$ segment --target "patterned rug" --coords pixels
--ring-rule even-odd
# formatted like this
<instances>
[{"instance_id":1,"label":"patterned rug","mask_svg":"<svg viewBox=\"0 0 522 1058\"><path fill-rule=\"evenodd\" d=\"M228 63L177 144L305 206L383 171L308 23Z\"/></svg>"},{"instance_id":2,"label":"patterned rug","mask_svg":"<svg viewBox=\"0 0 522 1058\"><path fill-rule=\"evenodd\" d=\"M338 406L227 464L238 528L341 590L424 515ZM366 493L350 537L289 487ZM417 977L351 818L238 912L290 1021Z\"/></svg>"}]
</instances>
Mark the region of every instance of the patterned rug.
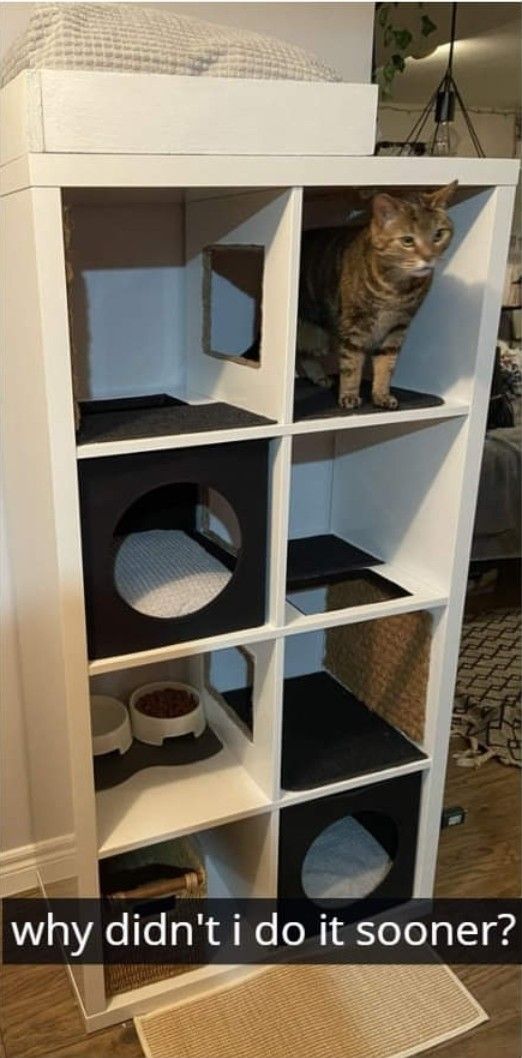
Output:
<instances>
[{"instance_id":1,"label":"patterned rug","mask_svg":"<svg viewBox=\"0 0 522 1058\"><path fill-rule=\"evenodd\" d=\"M493 757L506 764L521 766L521 667L520 658L521 614L513 610L498 610L482 614L465 621L463 625L452 726L452 734L464 736L470 747L454 756L460 766L477 767Z\"/></svg>"}]
</instances>

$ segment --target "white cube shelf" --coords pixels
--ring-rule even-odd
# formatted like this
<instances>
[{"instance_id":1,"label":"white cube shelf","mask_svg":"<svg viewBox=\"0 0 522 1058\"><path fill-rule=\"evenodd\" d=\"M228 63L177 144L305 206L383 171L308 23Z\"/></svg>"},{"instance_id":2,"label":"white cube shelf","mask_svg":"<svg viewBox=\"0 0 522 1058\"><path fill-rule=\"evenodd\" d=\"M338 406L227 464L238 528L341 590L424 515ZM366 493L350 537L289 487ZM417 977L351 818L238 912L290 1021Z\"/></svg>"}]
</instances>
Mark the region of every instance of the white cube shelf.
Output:
<instances>
[{"instance_id":1,"label":"white cube shelf","mask_svg":"<svg viewBox=\"0 0 522 1058\"><path fill-rule=\"evenodd\" d=\"M86 92L89 76L47 71L25 75L2 93L8 129L2 171L7 262L4 289L6 487L20 639L35 842L49 837L50 808L58 802L72 805L77 852L76 893L99 896L99 860L185 834L198 834L205 847L211 894L274 897L279 890L279 815L300 806L299 818L338 817L338 804L382 803L387 790L404 799L412 788L420 801L407 849L408 894L429 897L432 891L461 618L517 165L503 160L364 157L373 145L375 90L357 95L357 86L286 86L284 121L270 104L270 87L251 85L243 99L262 108L268 136L264 145L254 121L256 156L245 124L211 127L204 157L189 147L189 127L152 77L146 106L159 91L169 123L117 122L136 104L138 80L97 74L95 98L104 98L104 120ZM77 461L236 441L257 436L271 439L266 624L88 661ZM300 240L303 225L341 223L357 189L439 186L459 179L453 244L424 305L410 328L395 379L397 386L438 398L427 406L403 406L394 412L294 415L295 347ZM356 696L367 720L376 710L349 664L361 627L379 635L387 620L430 620L421 730L415 737L388 715L403 750L378 762L364 742L367 767L292 778L288 752L293 713L317 678ZM141 768L121 782L95 791L89 712L89 691L127 697L134 686L166 675L196 684L221 749L201 762ZM191 431L159 429L75 437L69 309L78 395L92 401L169 394L195 408L225 403L263 421L200 425ZM100 1028L161 1004L194 997L245 974L245 968L206 967L120 995L106 996L103 967L87 965L73 970L88 1029ZM290 546L331 534L342 551L335 570L324 570L324 548L304 555ZM343 569L348 544L374 557L356 571ZM296 101L296 132L287 151L281 148L281 130L289 131L289 96ZM374 594L356 606L348 593L361 580ZM35 122L30 100L40 91L44 118ZM64 205L73 276L66 279ZM321 134L327 93L337 108ZM393 597L381 597L378 577L394 583ZM189 87L201 118L201 81ZM242 272L226 253L242 253L248 276ZM228 105L240 114L239 82ZM107 106L108 83L114 86L114 108ZM284 856L287 879L297 869ZM361 114L350 130L345 115ZM234 127L238 150L226 139ZM317 103L306 121L311 92Z\"/></svg>"}]
</instances>

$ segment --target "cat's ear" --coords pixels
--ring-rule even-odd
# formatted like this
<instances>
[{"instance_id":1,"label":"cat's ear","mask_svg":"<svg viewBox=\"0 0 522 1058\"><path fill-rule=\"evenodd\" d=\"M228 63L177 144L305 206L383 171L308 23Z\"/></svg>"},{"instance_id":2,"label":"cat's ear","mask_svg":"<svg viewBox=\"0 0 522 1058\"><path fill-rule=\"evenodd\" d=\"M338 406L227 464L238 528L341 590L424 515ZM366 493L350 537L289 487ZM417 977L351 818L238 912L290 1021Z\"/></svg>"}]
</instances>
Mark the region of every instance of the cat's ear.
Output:
<instances>
[{"instance_id":1,"label":"cat's ear","mask_svg":"<svg viewBox=\"0 0 522 1058\"><path fill-rule=\"evenodd\" d=\"M401 210L401 205L399 200L385 193L379 193L372 199L372 211L374 219L380 227L384 227L397 218Z\"/></svg>"},{"instance_id":2,"label":"cat's ear","mask_svg":"<svg viewBox=\"0 0 522 1058\"><path fill-rule=\"evenodd\" d=\"M453 197L458 186L458 180L454 180L453 182L432 192L424 192L422 196L423 200L430 206L432 207L445 209Z\"/></svg>"}]
</instances>

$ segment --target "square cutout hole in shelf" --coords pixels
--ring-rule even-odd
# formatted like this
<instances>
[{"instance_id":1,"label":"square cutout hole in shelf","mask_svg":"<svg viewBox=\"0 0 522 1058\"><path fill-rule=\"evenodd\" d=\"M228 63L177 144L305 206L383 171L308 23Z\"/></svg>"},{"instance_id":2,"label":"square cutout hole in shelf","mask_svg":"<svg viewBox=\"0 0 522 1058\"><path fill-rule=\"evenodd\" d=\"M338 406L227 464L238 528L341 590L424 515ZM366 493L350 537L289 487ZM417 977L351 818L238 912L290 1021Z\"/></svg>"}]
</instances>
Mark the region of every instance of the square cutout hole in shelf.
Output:
<instances>
[{"instance_id":1,"label":"square cutout hole in shelf","mask_svg":"<svg viewBox=\"0 0 522 1058\"><path fill-rule=\"evenodd\" d=\"M287 791L309 789L425 759L425 755L415 743L423 741L432 626L431 615L421 611L287 637L285 644L285 670L281 785Z\"/></svg>"},{"instance_id":2,"label":"square cutout hole in shelf","mask_svg":"<svg viewBox=\"0 0 522 1058\"><path fill-rule=\"evenodd\" d=\"M261 359L261 340L263 285L265 251L263 246L242 246L226 244L209 247L204 250L203 325L203 347L206 354L221 359L230 359L245 366L258 367Z\"/></svg>"},{"instance_id":3,"label":"square cutout hole in shelf","mask_svg":"<svg viewBox=\"0 0 522 1058\"><path fill-rule=\"evenodd\" d=\"M276 386L267 385L266 373L276 365L270 337L278 297L285 296L265 249L284 236L288 192L206 189L204 194L189 188L176 190L71 189L64 193L64 221L73 388L80 419L78 445L271 425L282 417L283 398ZM269 320L266 349L262 349L261 324ZM245 372L245 365L259 369Z\"/></svg>"},{"instance_id":4,"label":"square cutout hole in shelf","mask_svg":"<svg viewBox=\"0 0 522 1058\"><path fill-rule=\"evenodd\" d=\"M253 653L243 646L211 652L205 659L205 685L210 694L219 702L251 742L254 738L254 696L255 658Z\"/></svg>"}]
</instances>

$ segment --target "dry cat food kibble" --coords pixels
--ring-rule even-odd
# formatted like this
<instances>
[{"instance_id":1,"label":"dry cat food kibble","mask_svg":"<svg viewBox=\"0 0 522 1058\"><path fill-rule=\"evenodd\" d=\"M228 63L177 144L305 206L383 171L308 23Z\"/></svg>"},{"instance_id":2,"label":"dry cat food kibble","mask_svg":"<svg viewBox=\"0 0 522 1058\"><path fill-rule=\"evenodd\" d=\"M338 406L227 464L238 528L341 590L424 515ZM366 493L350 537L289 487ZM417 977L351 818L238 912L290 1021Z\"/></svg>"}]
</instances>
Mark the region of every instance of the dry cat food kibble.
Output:
<instances>
[{"instance_id":1,"label":"dry cat food kibble","mask_svg":"<svg viewBox=\"0 0 522 1058\"><path fill-rule=\"evenodd\" d=\"M173 718L185 715L194 710L198 704L196 696L182 689L168 688L149 692L139 699L136 707L139 711L149 716L160 718Z\"/></svg>"}]
</instances>

